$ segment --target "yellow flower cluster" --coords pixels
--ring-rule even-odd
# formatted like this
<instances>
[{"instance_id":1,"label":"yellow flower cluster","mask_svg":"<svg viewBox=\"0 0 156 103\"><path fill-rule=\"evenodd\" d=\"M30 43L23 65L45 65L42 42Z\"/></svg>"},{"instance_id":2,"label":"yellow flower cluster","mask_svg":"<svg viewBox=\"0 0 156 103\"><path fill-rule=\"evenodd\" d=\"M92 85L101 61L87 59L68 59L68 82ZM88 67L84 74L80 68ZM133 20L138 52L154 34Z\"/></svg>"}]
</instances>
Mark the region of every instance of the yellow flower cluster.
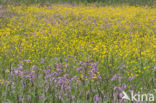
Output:
<instances>
[{"instance_id":1,"label":"yellow flower cluster","mask_svg":"<svg viewBox=\"0 0 156 103\"><path fill-rule=\"evenodd\" d=\"M81 6L71 6L53 5L49 7L44 7L33 5L35 6L8 6L8 11L10 11L10 17L6 18L0 18L0 21L4 24L3 27L0 27L0 61L2 61L4 65L8 65L12 63L16 63L22 60L30 60L30 63L39 63L42 57L48 60L55 57L63 57L71 55L75 56L76 58L80 58L84 59L90 56L102 63L105 63L106 61L112 65L116 64L117 65L124 62L128 69L130 68L137 74L143 73L143 71L148 70L148 66L153 64L156 60L156 12L156 8L140 7L127 6L119 7L103 7Z\"/></svg>"},{"instance_id":2,"label":"yellow flower cluster","mask_svg":"<svg viewBox=\"0 0 156 103\"><path fill-rule=\"evenodd\" d=\"M0 85L3 85L4 81L5 80L0 80Z\"/></svg>"}]
</instances>

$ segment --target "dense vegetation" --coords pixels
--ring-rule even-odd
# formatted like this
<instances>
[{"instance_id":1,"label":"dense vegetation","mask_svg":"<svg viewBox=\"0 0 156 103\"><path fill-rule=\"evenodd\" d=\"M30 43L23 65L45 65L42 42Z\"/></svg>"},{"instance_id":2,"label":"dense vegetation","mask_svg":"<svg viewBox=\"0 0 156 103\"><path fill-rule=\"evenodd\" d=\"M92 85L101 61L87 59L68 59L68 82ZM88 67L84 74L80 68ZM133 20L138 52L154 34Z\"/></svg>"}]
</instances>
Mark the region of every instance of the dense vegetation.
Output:
<instances>
[{"instance_id":1,"label":"dense vegetation","mask_svg":"<svg viewBox=\"0 0 156 103\"><path fill-rule=\"evenodd\" d=\"M130 103L134 102L143 103L151 101L153 100L148 98L156 93L156 18L156 8L153 8L156 0L5 0L1 0L2 5L0 5L0 103ZM127 94L149 94L143 100L137 97L137 100L128 100L122 99L124 90ZM82 4L80 5L74 5L76 4Z\"/></svg>"},{"instance_id":2,"label":"dense vegetation","mask_svg":"<svg viewBox=\"0 0 156 103\"><path fill-rule=\"evenodd\" d=\"M27 4L38 3L44 3L42 4L47 3L67 3L78 4L82 3L86 4L91 3L99 3L101 5L118 5L122 4L135 5L142 5L155 6L156 4L156 0L0 0L0 3L7 4L18 4L23 3Z\"/></svg>"}]
</instances>

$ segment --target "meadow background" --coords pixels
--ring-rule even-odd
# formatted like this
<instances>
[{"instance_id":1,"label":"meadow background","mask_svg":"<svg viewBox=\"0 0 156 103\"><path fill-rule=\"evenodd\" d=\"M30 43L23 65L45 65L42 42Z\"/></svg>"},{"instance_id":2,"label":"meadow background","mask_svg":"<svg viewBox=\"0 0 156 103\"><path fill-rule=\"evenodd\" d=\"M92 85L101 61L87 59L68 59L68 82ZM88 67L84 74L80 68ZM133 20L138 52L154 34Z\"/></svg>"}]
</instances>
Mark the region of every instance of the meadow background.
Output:
<instances>
[{"instance_id":1,"label":"meadow background","mask_svg":"<svg viewBox=\"0 0 156 103\"><path fill-rule=\"evenodd\" d=\"M135 5L142 5L155 6L156 4L156 0L0 0L0 3L3 4L20 4L22 3L27 4L40 3L44 4L43 3L45 4L46 2L47 4L50 3L65 3L76 4L80 4L82 3L88 5L86 4L93 3L97 3L101 5L119 5L124 4L133 5L137 6Z\"/></svg>"},{"instance_id":2,"label":"meadow background","mask_svg":"<svg viewBox=\"0 0 156 103\"><path fill-rule=\"evenodd\" d=\"M56 0L0 0L1 4L0 7L0 103L132 103L133 101L122 100L122 91L129 93L140 93L154 94L156 93L156 16L155 0ZM147 102L145 97L143 101L137 101L133 102L142 103Z\"/></svg>"}]
</instances>

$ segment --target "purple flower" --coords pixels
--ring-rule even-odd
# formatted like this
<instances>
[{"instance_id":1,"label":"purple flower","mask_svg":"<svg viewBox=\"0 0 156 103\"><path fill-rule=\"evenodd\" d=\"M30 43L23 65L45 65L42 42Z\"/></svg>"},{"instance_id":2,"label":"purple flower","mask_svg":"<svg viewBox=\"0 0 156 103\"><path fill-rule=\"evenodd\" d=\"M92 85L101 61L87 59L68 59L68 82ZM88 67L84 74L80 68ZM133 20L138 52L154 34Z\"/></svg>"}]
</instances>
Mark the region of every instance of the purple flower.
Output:
<instances>
[{"instance_id":1,"label":"purple flower","mask_svg":"<svg viewBox=\"0 0 156 103\"><path fill-rule=\"evenodd\" d=\"M94 23L96 20L95 18L92 19Z\"/></svg>"},{"instance_id":2,"label":"purple flower","mask_svg":"<svg viewBox=\"0 0 156 103\"><path fill-rule=\"evenodd\" d=\"M119 84L121 81L122 77L120 75L118 78Z\"/></svg>"},{"instance_id":3,"label":"purple flower","mask_svg":"<svg viewBox=\"0 0 156 103\"><path fill-rule=\"evenodd\" d=\"M11 102L4 101L1 103L9 103Z\"/></svg>"},{"instance_id":4,"label":"purple flower","mask_svg":"<svg viewBox=\"0 0 156 103\"><path fill-rule=\"evenodd\" d=\"M67 78L69 75L68 74L64 74L64 78Z\"/></svg>"},{"instance_id":5,"label":"purple flower","mask_svg":"<svg viewBox=\"0 0 156 103\"><path fill-rule=\"evenodd\" d=\"M99 103L97 102L101 101L101 98L97 95L96 95L93 97L94 103Z\"/></svg>"},{"instance_id":6,"label":"purple flower","mask_svg":"<svg viewBox=\"0 0 156 103\"><path fill-rule=\"evenodd\" d=\"M23 69L23 66L20 66L16 69L21 70Z\"/></svg>"},{"instance_id":7,"label":"purple flower","mask_svg":"<svg viewBox=\"0 0 156 103\"><path fill-rule=\"evenodd\" d=\"M95 93L98 91L95 89L92 91Z\"/></svg>"},{"instance_id":8,"label":"purple flower","mask_svg":"<svg viewBox=\"0 0 156 103\"><path fill-rule=\"evenodd\" d=\"M97 66L96 68L95 66L92 70L94 71L92 72L97 72L98 70Z\"/></svg>"},{"instance_id":9,"label":"purple flower","mask_svg":"<svg viewBox=\"0 0 156 103\"><path fill-rule=\"evenodd\" d=\"M122 62L121 66L122 64L123 68L127 68L126 67Z\"/></svg>"},{"instance_id":10,"label":"purple flower","mask_svg":"<svg viewBox=\"0 0 156 103\"><path fill-rule=\"evenodd\" d=\"M152 76L149 81L152 82L150 81L154 81L153 80Z\"/></svg>"},{"instance_id":11,"label":"purple flower","mask_svg":"<svg viewBox=\"0 0 156 103\"><path fill-rule=\"evenodd\" d=\"M133 94L134 90L129 90L131 94L132 92Z\"/></svg>"},{"instance_id":12,"label":"purple flower","mask_svg":"<svg viewBox=\"0 0 156 103\"><path fill-rule=\"evenodd\" d=\"M73 81L77 80L77 76L74 76L74 77L70 79Z\"/></svg>"},{"instance_id":13,"label":"purple flower","mask_svg":"<svg viewBox=\"0 0 156 103\"><path fill-rule=\"evenodd\" d=\"M114 93L110 96L113 96L113 100L116 101L118 94L117 93Z\"/></svg>"},{"instance_id":14,"label":"purple flower","mask_svg":"<svg viewBox=\"0 0 156 103\"><path fill-rule=\"evenodd\" d=\"M64 63L66 68L68 67L68 63Z\"/></svg>"},{"instance_id":15,"label":"purple flower","mask_svg":"<svg viewBox=\"0 0 156 103\"><path fill-rule=\"evenodd\" d=\"M129 82L130 81L134 79L136 77L133 76L134 77L129 76L131 77L128 77Z\"/></svg>"},{"instance_id":16,"label":"purple flower","mask_svg":"<svg viewBox=\"0 0 156 103\"><path fill-rule=\"evenodd\" d=\"M45 61L45 59L42 58L40 62L42 65Z\"/></svg>"},{"instance_id":17,"label":"purple flower","mask_svg":"<svg viewBox=\"0 0 156 103\"><path fill-rule=\"evenodd\" d=\"M21 63L24 61L22 61L17 65L19 66L23 66L25 64Z\"/></svg>"},{"instance_id":18,"label":"purple flower","mask_svg":"<svg viewBox=\"0 0 156 103\"><path fill-rule=\"evenodd\" d=\"M24 98L20 96L19 95L19 100L20 102L24 102Z\"/></svg>"},{"instance_id":19,"label":"purple flower","mask_svg":"<svg viewBox=\"0 0 156 103\"><path fill-rule=\"evenodd\" d=\"M58 96L59 100L63 100L62 95L62 93L61 92L57 93L60 95Z\"/></svg>"},{"instance_id":20,"label":"purple flower","mask_svg":"<svg viewBox=\"0 0 156 103\"><path fill-rule=\"evenodd\" d=\"M62 84L66 81L64 79L60 78L58 82L58 84Z\"/></svg>"},{"instance_id":21,"label":"purple flower","mask_svg":"<svg viewBox=\"0 0 156 103\"><path fill-rule=\"evenodd\" d=\"M90 43L94 43L92 40Z\"/></svg>"},{"instance_id":22,"label":"purple flower","mask_svg":"<svg viewBox=\"0 0 156 103\"><path fill-rule=\"evenodd\" d=\"M82 68L80 67L76 69L77 71L81 71Z\"/></svg>"},{"instance_id":23,"label":"purple flower","mask_svg":"<svg viewBox=\"0 0 156 103\"><path fill-rule=\"evenodd\" d=\"M122 88L118 87L117 88L115 85L114 90L122 91Z\"/></svg>"},{"instance_id":24,"label":"purple flower","mask_svg":"<svg viewBox=\"0 0 156 103\"><path fill-rule=\"evenodd\" d=\"M121 93L119 94L120 100L123 96L123 93Z\"/></svg>"},{"instance_id":25,"label":"purple flower","mask_svg":"<svg viewBox=\"0 0 156 103\"><path fill-rule=\"evenodd\" d=\"M72 100L76 99L75 98L75 96L72 96Z\"/></svg>"},{"instance_id":26,"label":"purple flower","mask_svg":"<svg viewBox=\"0 0 156 103\"><path fill-rule=\"evenodd\" d=\"M125 89L127 88L127 85L125 83L121 86Z\"/></svg>"},{"instance_id":27,"label":"purple flower","mask_svg":"<svg viewBox=\"0 0 156 103\"><path fill-rule=\"evenodd\" d=\"M120 103L127 103L127 101L123 99L122 100L121 98Z\"/></svg>"},{"instance_id":28,"label":"purple flower","mask_svg":"<svg viewBox=\"0 0 156 103\"><path fill-rule=\"evenodd\" d=\"M24 74L19 70L15 70L14 73L18 75Z\"/></svg>"},{"instance_id":29,"label":"purple flower","mask_svg":"<svg viewBox=\"0 0 156 103\"><path fill-rule=\"evenodd\" d=\"M98 75L98 78L101 79L101 75Z\"/></svg>"},{"instance_id":30,"label":"purple flower","mask_svg":"<svg viewBox=\"0 0 156 103\"><path fill-rule=\"evenodd\" d=\"M117 79L117 75L116 74L112 77L112 81L116 80Z\"/></svg>"},{"instance_id":31,"label":"purple flower","mask_svg":"<svg viewBox=\"0 0 156 103\"><path fill-rule=\"evenodd\" d=\"M24 62L29 63L31 61L29 60L24 60Z\"/></svg>"},{"instance_id":32,"label":"purple flower","mask_svg":"<svg viewBox=\"0 0 156 103\"><path fill-rule=\"evenodd\" d=\"M33 65L32 69L37 70L38 67L34 65Z\"/></svg>"},{"instance_id":33,"label":"purple flower","mask_svg":"<svg viewBox=\"0 0 156 103\"><path fill-rule=\"evenodd\" d=\"M29 79L30 81L34 81L35 77L35 75L32 75Z\"/></svg>"},{"instance_id":34,"label":"purple flower","mask_svg":"<svg viewBox=\"0 0 156 103\"><path fill-rule=\"evenodd\" d=\"M104 95L104 91L101 91L101 94Z\"/></svg>"},{"instance_id":35,"label":"purple flower","mask_svg":"<svg viewBox=\"0 0 156 103\"><path fill-rule=\"evenodd\" d=\"M40 97L38 98L42 100L46 98L45 95L46 94L41 94L43 95L39 96Z\"/></svg>"},{"instance_id":36,"label":"purple flower","mask_svg":"<svg viewBox=\"0 0 156 103\"><path fill-rule=\"evenodd\" d=\"M80 95L83 93L80 91L79 94Z\"/></svg>"},{"instance_id":37,"label":"purple flower","mask_svg":"<svg viewBox=\"0 0 156 103\"><path fill-rule=\"evenodd\" d=\"M68 92L71 92L71 87L69 86L67 86L66 89Z\"/></svg>"},{"instance_id":38,"label":"purple flower","mask_svg":"<svg viewBox=\"0 0 156 103\"><path fill-rule=\"evenodd\" d=\"M153 72L156 72L156 66L154 66L154 68Z\"/></svg>"},{"instance_id":39,"label":"purple flower","mask_svg":"<svg viewBox=\"0 0 156 103\"><path fill-rule=\"evenodd\" d=\"M95 75L93 71L88 71L88 72L90 76L90 77L94 77L94 75Z\"/></svg>"},{"instance_id":40,"label":"purple flower","mask_svg":"<svg viewBox=\"0 0 156 103\"><path fill-rule=\"evenodd\" d=\"M56 64L57 69L61 69L62 67L62 63L58 63L60 64Z\"/></svg>"}]
</instances>

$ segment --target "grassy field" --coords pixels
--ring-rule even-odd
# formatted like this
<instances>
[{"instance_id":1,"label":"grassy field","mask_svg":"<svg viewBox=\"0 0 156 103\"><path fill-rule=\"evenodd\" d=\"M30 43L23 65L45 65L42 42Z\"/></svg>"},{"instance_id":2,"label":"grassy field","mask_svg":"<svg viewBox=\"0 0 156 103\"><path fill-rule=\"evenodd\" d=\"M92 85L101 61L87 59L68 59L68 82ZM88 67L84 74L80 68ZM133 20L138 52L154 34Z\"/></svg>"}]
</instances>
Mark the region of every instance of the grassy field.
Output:
<instances>
[{"instance_id":1,"label":"grassy field","mask_svg":"<svg viewBox=\"0 0 156 103\"><path fill-rule=\"evenodd\" d=\"M128 93L136 93L140 94L145 93L150 93L155 95L156 91L156 13L156 8L152 8L147 6L130 6L126 5L120 6L97 6L93 4L87 5L79 5L75 6L68 4L58 4L46 5L40 6L42 5L7 5L6 7L0 6L0 103L133 103L140 103L139 96L136 101L131 101L122 99L123 94L122 91ZM141 101L151 101L145 98Z\"/></svg>"}]
</instances>

